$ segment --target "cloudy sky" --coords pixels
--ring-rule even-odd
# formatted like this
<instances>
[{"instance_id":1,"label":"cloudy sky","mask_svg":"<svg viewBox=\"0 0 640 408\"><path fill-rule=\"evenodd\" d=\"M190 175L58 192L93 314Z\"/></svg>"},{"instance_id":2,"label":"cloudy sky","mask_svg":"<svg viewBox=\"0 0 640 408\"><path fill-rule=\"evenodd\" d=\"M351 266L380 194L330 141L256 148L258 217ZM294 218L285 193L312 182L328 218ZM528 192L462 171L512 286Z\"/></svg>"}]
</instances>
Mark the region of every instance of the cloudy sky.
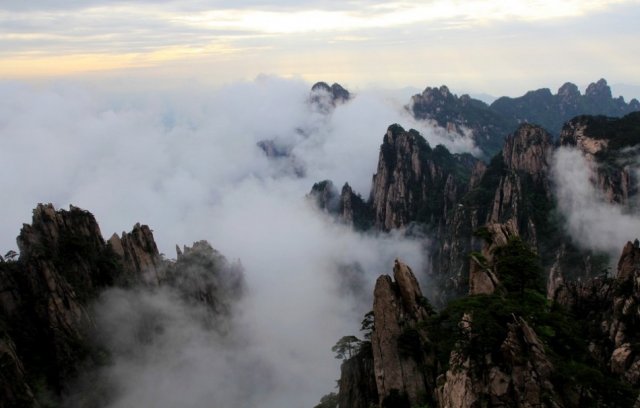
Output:
<instances>
[{"instance_id":1,"label":"cloudy sky","mask_svg":"<svg viewBox=\"0 0 640 408\"><path fill-rule=\"evenodd\" d=\"M530 89L544 87L555 89L568 80L582 87L604 76L612 84L640 85L637 69L640 64L640 25L640 0L481 0L465 1L415 0L393 1L369 0L241 0L237 1L205 0L112 1L100 0L0 0L0 77L33 81L74 77L104 81L127 77L155 85L195 81L217 85L254 78L260 74L298 77L313 82L318 80L337 81L352 87L417 87L446 84L456 90L504 95L519 95ZM640 90L613 86L626 96L636 96Z\"/></svg>"}]
</instances>

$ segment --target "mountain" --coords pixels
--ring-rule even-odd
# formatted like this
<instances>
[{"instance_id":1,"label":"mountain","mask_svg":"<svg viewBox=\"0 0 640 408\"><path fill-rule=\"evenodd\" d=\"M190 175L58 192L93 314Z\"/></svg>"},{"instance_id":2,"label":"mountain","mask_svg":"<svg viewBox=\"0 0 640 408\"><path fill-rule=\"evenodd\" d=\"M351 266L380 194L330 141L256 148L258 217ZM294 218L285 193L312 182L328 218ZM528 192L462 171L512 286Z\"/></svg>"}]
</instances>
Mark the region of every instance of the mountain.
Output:
<instances>
[{"instance_id":1,"label":"mountain","mask_svg":"<svg viewBox=\"0 0 640 408\"><path fill-rule=\"evenodd\" d=\"M612 117L620 117L632 112L640 110L640 103L636 98L626 103L623 97L613 98L610 87L603 78L587 87L583 96L577 86L569 82L561 86L555 95L547 88L531 91L520 97L512 98L505 96L498 98L489 105L468 95L457 96L451 93L447 87L434 88L428 87L421 93L413 96L408 108L416 119L435 121L441 126L461 134L470 131L475 142L484 154L484 159L490 159L501 149L504 138L516 129L519 124L527 123L541 126L557 138L565 122L578 115L602 115Z\"/></svg>"},{"instance_id":2,"label":"mountain","mask_svg":"<svg viewBox=\"0 0 640 408\"><path fill-rule=\"evenodd\" d=\"M565 122L576 116L583 115L602 115L612 117L620 117L632 112L640 110L640 102L636 99L632 99L629 103L625 102L623 97L613 98L611 90L605 79L601 79L586 88L584 95L580 93L576 85L568 82L561 86L555 95L546 88L528 92L524 95L517 98L502 97L491 103L491 108L505 117L520 123L535 123L545 128L557 136Z\"/></svg>"},{"instance_id":3,"label":"mountain","mask_svg":"<svg viewBox=\"0 0 640 408\"><path fill-rule=\"evenodd\" d=\"M423 296L414 274L408 266L397 260L393 268L393 277L381 276L375 285L370 340L358 341L356 354L342 363L338 397L339 406L358 407L470 407L629 407L634 404L640 379L640 355L635 348L638 322L632 317L637 313L639 290L634 282L640 276L638 244L627 243L621 255L616 276L564 284L550 304L545 300L543 284L536 277L540 267L535 253L526 248L521 240L512 238L495 248L493 261L486 267L496 274L496 287L491 291L458 299L439 312L434 312Z\"/></svg>"},{"instance_id":4,"label":"mountain","mask_svg":"<svg viewBox=\"0 0 640 408\"><path fill-rule=\"evenodd\" d=\"M559 205L554 173L563 170L557 164L566 148L578 153L588 165L589 180L604 205L616 205L633 213L637 194L639 163L635 160L640 143L640 112L619 118L581 115L566 122L557 141L541 126L524 123L506 137L502 150L487 164L466 155L451 154L441 146L431 148L417 132L391 125L384 137L368 204L371 211L371 229L385 231L404 229L410 235L417 231L427 232L430 265L426 268L430 284L424 296L410 267L398 260L394 266L394 278L380 277L374 290L373 311L364 340L356 340L358 353L343 362L338 396L341 406L417 407L425 405L443 407L505 406L524 407L631 406L640 388L640 354L635 351L637 288L634 282L640 275L638 242L626 244L613 275L606 272L614 260L605 252L585 249L568 231L566 216Z\"/></svg>"},{"instance_id":5,"label":"mountain","mask_svg":"<svg viewBox=\"0 0 640 408\"><path fill-rule=\"evenodd\" d=\"M416 119L423 120L433 120L440 126L460 134L470 131L475 142L482 151L486 157L491 157L501 148L504 137L517 126L517 122L500 114L484 102L473 98L466 94L459 97L451 93L445 85L438 87L427 87L421 94L417 94L412 97L408 108Z\"/></svg>"},{"instance_id":6,"label":"mountain","mask_svg":"<svg viewBox=\"0 0 640 408\"><path fill-rule=\"evenodd\" d=\"M235 301L242 295L244 286L242 271L237 265L230 264L204 240L178 251L177 261L166 261L158 251L149 226L136 224L131 232L113 236L105 243L95 218L87 211L71 206L69 210L57 210L50 204L40 204L34 209L32 223L24 225L17 240L20 251L20 257L0 261L0 359L2 363L0 394L0 407L36 407L57 406L80 374L105 364L109 359L109 351L103 348L93 334L95 317L90 306L103 291L112 288L152 288L171 287L187 299L205 305L216 321L228 316ZM145 330L156 330L150 326L140 328L139 335L146 336ZM94 398L101 398L97 391Z\"/></svg>"}]
</instances>

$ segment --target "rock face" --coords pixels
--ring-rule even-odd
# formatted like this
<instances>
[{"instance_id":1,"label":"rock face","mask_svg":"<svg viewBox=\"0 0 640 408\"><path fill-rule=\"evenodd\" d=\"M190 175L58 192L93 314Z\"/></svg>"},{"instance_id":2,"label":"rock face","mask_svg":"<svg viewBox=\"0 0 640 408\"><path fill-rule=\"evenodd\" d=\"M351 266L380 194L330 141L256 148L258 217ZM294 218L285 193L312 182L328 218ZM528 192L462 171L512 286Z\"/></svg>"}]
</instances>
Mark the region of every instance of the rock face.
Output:
<instances>
[{"instance_id":1,"label":"rock face","mask_svg":"<svg viewBox=\"0 0 640 408\"><path fill-rule=\"evenodd\" d=\"M336 218L342 223L353 226L356 230L363 231L370 229L372 226L372 210L370 205L363 200L361 196L354 192L347 182L339 194L333 183L329 180L325 180L314 184L308 196L317 208L330 214Z\"/></svg>"},{"instance_id":2,"label":"rock face","mask_svg":"<svg viewBox=\"0 0 640 408\"><path fill-rule=\"evenodd\" d=\"M164 267L160 254L158 250L151 231L148 226L137 223L130 233L123 232L120 238L114 233L108 242L113 250L121 259L125 270L130 278L141 277L144 282L148 284L158 284L162 277L162 271Z\"/></svg>"},{"instance_id":3,"label":"rock face","mask_svg":"<svg viewBox=\"0 0 640 408\"><path fill-rule=\"evenodd\" d=\"M345 361L341 366L341 372L339 384L339 406L353 408L369 408L373 405L376 406L379 398L378 394L375 377L372 351L370 347L366 349L362 350L355 356Z\"/></svg>"},{"instance_id":4,"label":"rock face","mask_svg":"<svg viewBox=\"0 0 640 408\"><path fill-rule=\"evenodd\" d=\"M636 318L640 313L640 245L628 242L623 249L618 265L617 273L615 278L600 277L580 282L563 282L562 286L555 292L555 300L576 314L583 316L589 332L595 334L591 339L589 349L594 358L613 373L634 387L640 386L640 354L634 345L640 340L640 323Z\"/></svg>"},{"instance_id":5,"label":"rock face","mask_svg":"<svg viewBox=\"0 0 640 408\"><path fill-rule=\"evenodd\" d=\"M499 364L488 363L485 367L480 367L468 356L454 351L451 356L450 368L439 380L440 384L437 391L439 407L454 408L471 408L480 406L503 407L555 407L562 406L562 399L556 395L552 382L553 366L545 352L544 346L534 331L523 319L519 318L508 325L507 335L502 344L498 354L503 363Z\"/></svg>"},{"instance_id":6,"label":"rock face","mask_svg":"<svg viewBox=\"0 0 640 408\"><path fill-rule=\"evenodd\" d=\"M0 360L2 364L0 390L0 407L38 407L43 400L56 403L78 372L78 366L94 366L100 358L91 340L93 321L89 306L102 290L116 286L125 287L135 285L154 286L166 284L172 285L187 298L207 304L216 316L229 312L232 300L241 295L244 286L240 265L229 265L224 258L204 242L196 243L193 248L187 248L175 263L163 260L159 253L149 226L137 224L129 234L115 235L106 244L93 214L72 206L67 210L57 210L50 204L39 204L33 212L32 224L23 226L17 241L21 256L16 260L0 261Z\"/></svg>"},{"instance_id":7,"label":"rock face","mask_svg":"<svg viewBox=\"0 0 640 408\"><path fill-rule=\"evenodd\" d=\"M427 318L430 312L425 308L421 292L417 280L408 266L397 260L394 266L395 283L389 276L382 276L377 280L374 292L374 316L375 326L372 335L373 358L377 390L382 406L385 406L385 401L396 396L407 399L410 404L417 405L424 402L425 395L434 385L433 379L421 369L432 358L425 354L420 346L426 339L426 334L417 329L417 323Z\"/></svg>"},{"instance_id":8,"label":"rock face","mask_svg":"<svg viewBox=\"0 0 640 408\"><path fill-rule=\"evenodd\" d=\"M491 158L494 154L500 150L504 137L515 128L517 122L506 119L501 115L490 108L487 104L468 95L463 95L459 97L451 92L445 85L438 87L427 87L423 92L412 97L409 107L415 118L434 121L440 126L463 135L470 131L475 142L482 150L487 158Z\"/></svg>"},{"instance_id":9,"label":"rock face","mask_svg":"<svg viewBox=\"0 0 640 408\"><path fill-rule=\"evenodd\" d=\"M537 285L525 290L497 282L493 292L471 296L437 314L433 313L424 301L411 269L398 261L394 268L394 279L383 275L377 280L374 292L373 329L371 340L372 354L364 353L343 363L339 394L340 406L420 407L425 405L443 408L509 407L578 407L590 404L609 407L631 406L637 395L625 383L635 388L640 384L640 354L637 349L639 328L636 317L640 312L640 244L627 243L622 253L616 278L601 277L579 282L562 283L551 306L529 294ZM516 277L528 262L523 257L524 252L513 252L514 244L500 245L496 243L495 262L501 265L500 273L506 273L505 264ZM508 226L495 226L496 241L510 242ZM375 394L371 384L371 362L375 379Z\"/></svg>"},{"instance_id":10,"label":"rock face","mask_svg":"<svg viewBox=\"0 0 640 408\"><path fill-rule=\"evenodd\" d=\"M603 194L606 200L612 203L629 205L629 198L637 194L637 176L635 171L638 165L635 159L635 154L634 146L638 145L637 133L640 122L640 111L618 119L605 117L579 116L566 123L560 135L560 146L575 147L581 151L591 166L594 177L594 183Z\"/></svg>"},{"instance_id":11,"label":"rock face","mask_svg":"<svg viewBox=\"0 0 640 408\"><path fill-rule=\"evenodd\" d=\"M441 145L432 148L416 130L406 131L398 125L393 125L388 128L381 147L377 170L373 178L370 202L373 208L376 226L384 231L405 226L414 221L435 224L448 210L453 208L466 191L465 186L477 161L470 155L452 155Z\"/></svg>"}]
</instances>

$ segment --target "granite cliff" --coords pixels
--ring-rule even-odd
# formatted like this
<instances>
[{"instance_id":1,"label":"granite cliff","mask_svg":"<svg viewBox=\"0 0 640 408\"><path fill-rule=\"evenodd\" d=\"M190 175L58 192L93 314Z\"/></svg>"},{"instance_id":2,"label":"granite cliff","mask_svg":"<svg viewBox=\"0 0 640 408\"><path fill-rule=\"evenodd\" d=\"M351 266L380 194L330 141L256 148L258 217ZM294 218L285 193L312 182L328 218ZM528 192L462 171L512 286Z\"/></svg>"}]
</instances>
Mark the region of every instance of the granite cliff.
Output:
<instances>
[{"instance_id":1,"label":"granite cliff","mask_svg":"<svg viewBox=\"0 0 640 408\"><path fill-rule=\"evenodd\" d=\"M199 242L178 252L178 261L167 261L159 253L151 231L147 225L136 224L131 232L113 236L105 243L95 218L87 211L71 206L69 210L57 210L50 204L39 204L34 210L31 224L24 225L17 240L21 255L16 259L2 259L0 263L0 360L2 364L0 393L0 407L26 407L53 406L60 403L71 383L80 373L103 364L108 360L108 350L102 349L93 337L94 321L90 306L102 291L110 288L153 287L169 285L194 302L202 302L210 307L214 316L223 316L229 313L233 303L242 294L244 285L240 266L230 264L206 242Z\"/></svg>"}]
</instances>

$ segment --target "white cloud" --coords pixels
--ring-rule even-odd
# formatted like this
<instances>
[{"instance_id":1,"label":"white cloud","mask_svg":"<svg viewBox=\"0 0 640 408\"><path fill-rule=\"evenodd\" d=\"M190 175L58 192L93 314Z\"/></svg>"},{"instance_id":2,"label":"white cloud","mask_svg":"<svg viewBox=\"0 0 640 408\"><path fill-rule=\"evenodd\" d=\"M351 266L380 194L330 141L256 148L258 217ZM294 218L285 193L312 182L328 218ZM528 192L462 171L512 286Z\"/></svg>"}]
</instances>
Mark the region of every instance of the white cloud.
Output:
<instances>
[{"instance_id":1,"label":"white cloud","mask_svg":"<svg viewBox=\"0 0 640 408\"><path fill-rule=\"evenodd\" d=\"M619 257L621 249L627 241L632 241L640 236L640 220L637 215L628 213L623 207L605 202L601 192L595 188L591 180L593 170L579 150L566 148L561 148L554 154L553 165L553 175L556 186L556 194L559 207L566 218L568 231L576 241L585 248L606 252L614 261Z\"/></svg>"},{"instance_id":2,"label":"white cloud","mask_svg":"<svg viewBox=\"0 0 640 408\"><path fill-rule=\"evenodd\" d=\"M325 115L308 106L310 83L263 76L256 80L213 89L190 87L171 92L99 91L70 84L36 88L14 83L0 83L0 142L0 170L6 195L0 220L0 249L16 248L14 238L23 222L29 222L31 209L39 202L52 202L60 209L72 204L93 211L105 236L131 228L136 221L151 225L160 250L172 258L175 244L187 244L204 238L231 260L240 259L245 269L249 294L240 305L242 313L237 316L235 338L222 338L197 324L198 311L175 301L170 292L134 294L118 291L108 294L99 308L102 324L122 323L115 337L102 336L114 352L115 365L97 374L109 387L105 392L117 397L112 406L175 406L176 398L186 401L180 406L202 406L203 401L216 401L228 406L251 387L262 407L309 406L332 389L340 372L329 348L344 334L356 334L362 315L370 309L374 278L390 271L394 257L401 257L417 271L422 270L424 253L420 244L397 235L364 236L332 222L303 199L315 181L331 177L338 185L348 180L366 198L378 156L379 146L388 125L395 122L412 127L400 101L392 102L373 92L360 91L354 99ZM268 160L255 143L272 137L287 143L307 172L303 178L282 171L281 164ZM165 330L156 343L136 345L140 358L131 358L125 353L143 311L160 314ZM338 271L340 265L358 263L363 271L359 287L346 292ZM424 135L432 141L450 140L434 131Z\"/></svg>"}]
</instances>

